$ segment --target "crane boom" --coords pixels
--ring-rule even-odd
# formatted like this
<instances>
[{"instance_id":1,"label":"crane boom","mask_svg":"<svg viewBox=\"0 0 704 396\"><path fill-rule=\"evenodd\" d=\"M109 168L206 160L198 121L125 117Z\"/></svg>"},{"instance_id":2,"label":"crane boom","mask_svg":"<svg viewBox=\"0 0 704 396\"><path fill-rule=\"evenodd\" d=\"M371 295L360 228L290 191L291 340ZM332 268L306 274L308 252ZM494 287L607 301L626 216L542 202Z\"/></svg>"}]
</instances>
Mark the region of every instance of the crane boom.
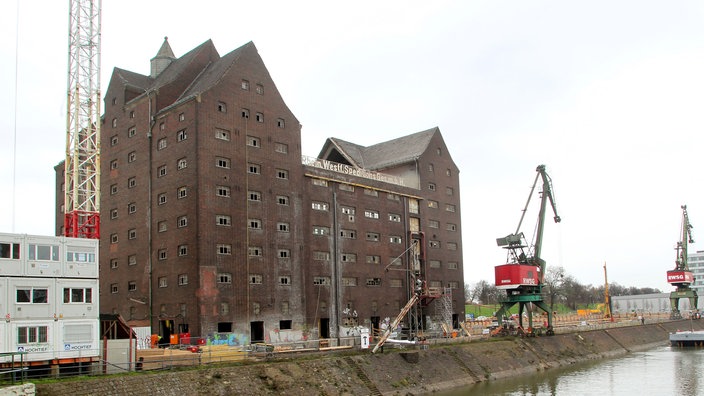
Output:
<instances>
[{"instance_id":1,"label":"crane boom","mask_svg":"<svg viewBox=\"0 0 704 396\"><path fill-rule=\"evenodd\" d=\"M101 107L100 80L101 0L69 0L69 34L66 150L64 180L64 236L98 239L100 235L99 227L100 223L100 117Z\"/></svg>"},{"instance_id":2,"label":"crane boom","mask_svg":"<svg viewBox=\"0 0 704 396\"><path fill-rule=\"evenodd\" d=\"M515 233L502 238L497 238L497 244L508 250L509 259L507 264L495 267L495 283L497 288L507 290L507 299L501 302L501 308L496 314L500 326L504 315L514 304L519 303L519 323L522 328L522 314L525 307L532 304L546 312L548 318L546 333L550 335L554 334L552 327L552 313L548 306L543 302L542 289L545 270L545 261L541 257L545 217L548 201L554 213L553 219L557 223L562 221L557 211L552 186L552 181L545 169L545 165L539 165L536 169L537 173L528 198ZM542 191L535 240L532 246L532 251L524 251L528 246L520 229L532 196L539 180L542 180ZM529 323L528 334L533 335L532 316L529 316Z\"/></svg>"}]
</instances>

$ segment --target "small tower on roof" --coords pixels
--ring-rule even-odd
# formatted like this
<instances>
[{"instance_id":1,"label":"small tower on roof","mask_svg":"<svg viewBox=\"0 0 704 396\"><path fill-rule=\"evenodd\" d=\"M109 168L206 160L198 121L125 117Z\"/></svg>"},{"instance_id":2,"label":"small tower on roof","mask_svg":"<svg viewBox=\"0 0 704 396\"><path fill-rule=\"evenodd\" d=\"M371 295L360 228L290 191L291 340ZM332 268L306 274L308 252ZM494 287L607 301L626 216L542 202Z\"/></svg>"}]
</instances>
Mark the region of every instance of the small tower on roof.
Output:
<instances>
[{"instance_id":1,"label":"small tower on roof","mask_svg":"<svg viewBox=\"0 0 704 396\"><path fill-rule=\"evenodd\" d=\"M168 37L164 37L164 41L161 47L155 57L151 59L151 68L150 77L155 78L169 66L176 58L168 42Z\"/></svg>"}]
</instances>

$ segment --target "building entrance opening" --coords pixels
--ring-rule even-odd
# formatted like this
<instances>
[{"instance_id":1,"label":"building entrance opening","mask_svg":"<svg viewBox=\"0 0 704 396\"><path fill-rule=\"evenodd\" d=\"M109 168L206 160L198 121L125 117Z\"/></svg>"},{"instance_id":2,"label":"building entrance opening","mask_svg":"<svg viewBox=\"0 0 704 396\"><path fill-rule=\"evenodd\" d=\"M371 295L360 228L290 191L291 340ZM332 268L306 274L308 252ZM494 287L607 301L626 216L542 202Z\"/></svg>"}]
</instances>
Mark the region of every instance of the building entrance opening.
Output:
<instances>
[{"instance_id":1,"label":"building entrance opening","mask_svg":"<svg viewBox=\"0 0 704 396\"><path fill-rule=\"evenodd\" d=\"M370 323L371 327L370 331L372 335L373 335L378 332L380 324L380 317L378 316L372 316L370 319Z\"/></svg>"},{"instance_id":2,"label":"building entrance opening","mask_svg":"<svg viewBox=\"0 0 704 396\"><path fill-rule=\"evenodd\" d=\"M320 319L319 332L319 338L323 339L328 338L330 338L329 325L329 318L322 318Z\"/></svg>"},{"instance_id":3,"label":"building entrance opening","mask_svg":"<svg viewBox=\"0 0 704 396\"><path fill-rule=\"evenodd\" d=\"M232 332L232 322L218 322L217 327L217 331L220 333L228 333Z\"/></svg>"},{"instance_id":4,"label":"building entrance opening","mask_svg":"<svg viewBox=\"0 0 704 396\"><path fill-rule=\"evenodd\" d=\"M253 343L260 342L264 342L264 325L262 321L254 321L250 323L250 327L251 341Z\"/></svg>"},{"instance_id":5,"label":"building entrance opening","mask_svg":"<svg viewBox=\"0 0 704 396\"><path fill-rule=\"evenodd\" d=\"M171 334L175 334L174 321L172 320L160 320L160 327L161 339L159 339L159 345L161 346L170 344Z\"/></svg>"}]
</instances>

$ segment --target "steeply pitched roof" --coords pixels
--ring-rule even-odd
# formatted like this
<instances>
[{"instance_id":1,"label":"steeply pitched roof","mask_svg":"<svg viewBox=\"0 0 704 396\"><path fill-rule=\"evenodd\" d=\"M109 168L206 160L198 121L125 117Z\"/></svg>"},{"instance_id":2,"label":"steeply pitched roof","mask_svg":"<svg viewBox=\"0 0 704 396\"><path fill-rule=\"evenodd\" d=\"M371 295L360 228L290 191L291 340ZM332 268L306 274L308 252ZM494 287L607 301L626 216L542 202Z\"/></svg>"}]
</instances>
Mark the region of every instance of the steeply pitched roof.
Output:
<instances>
[{"instance_id":1,"label":"steeply pitched roof","mask_svg":"<svg viewBox=\"0 0 704 396\"><path fill-rule=\"evenodd\" d=\"M210 64L204 71L184 93L181 98L191 97L192 96L203 92L216 85L245 51L252 50L256 52L256 48L253 42L251 41L223 56L215 62Z\"/></svg>"},{"instance_id":2,"label":"steeply pitched roof","mask_svg":"<svg viewBox=\"0 0 704 396\"><path fill-rule=\"evenodd\" d=\"M175 59L175 56L168 42L168 37L164 37L164 41L161 47L154 58L152 59L161 58L166 58Z\"/></svg>"},{"instance_id":3,"label":"steeply pitched roof","mask_svg":"<svg viewBox=\"0 0 704 396\"><path fill-rule=\"evenodd\" d=\"M435 133L439 133L439 129L436 127L430 129L366 147L335 138L329 138L320 154L321 158L329 157L334 149L354 166L365 169L372 170L378 170L387 168L413 161L421 156L426 150L431 140Z\"/></svg>"}]
</instances>

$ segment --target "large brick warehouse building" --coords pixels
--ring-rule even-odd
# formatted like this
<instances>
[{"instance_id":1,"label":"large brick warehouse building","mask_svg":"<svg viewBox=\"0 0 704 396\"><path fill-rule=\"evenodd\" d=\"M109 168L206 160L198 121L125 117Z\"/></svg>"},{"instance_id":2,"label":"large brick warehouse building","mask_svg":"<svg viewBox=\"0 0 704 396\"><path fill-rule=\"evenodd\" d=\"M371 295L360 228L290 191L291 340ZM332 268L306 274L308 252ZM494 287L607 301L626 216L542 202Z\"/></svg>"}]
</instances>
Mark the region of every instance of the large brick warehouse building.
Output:
<instances>
[{"instance_id":1,"label":"large brick warehouse building","mask_svg":"<svg viewBox=\"0 0 704 396\"><path fill-rule=\"evenodd\" d=\"M104 96L105 104L101 136L100 308L102 313L117 313L132 326L150 326L152 331L166 337L177 332L203 336L217 332L239 333L246 343L273 339L274 334L288 333L287 337L334 338L348 334L358 326L379 327L385 318L395 318L414 292L422 296L403 325L415 329L464 319L464 302L459 183L459 172L437 127L367 147L329 137L317 158L301 156L301 125L282 98L252 42L220 57L210 39L177 59L166 40L151 63L150 76L115 68Z\"/></svg>"}]
</instances>

